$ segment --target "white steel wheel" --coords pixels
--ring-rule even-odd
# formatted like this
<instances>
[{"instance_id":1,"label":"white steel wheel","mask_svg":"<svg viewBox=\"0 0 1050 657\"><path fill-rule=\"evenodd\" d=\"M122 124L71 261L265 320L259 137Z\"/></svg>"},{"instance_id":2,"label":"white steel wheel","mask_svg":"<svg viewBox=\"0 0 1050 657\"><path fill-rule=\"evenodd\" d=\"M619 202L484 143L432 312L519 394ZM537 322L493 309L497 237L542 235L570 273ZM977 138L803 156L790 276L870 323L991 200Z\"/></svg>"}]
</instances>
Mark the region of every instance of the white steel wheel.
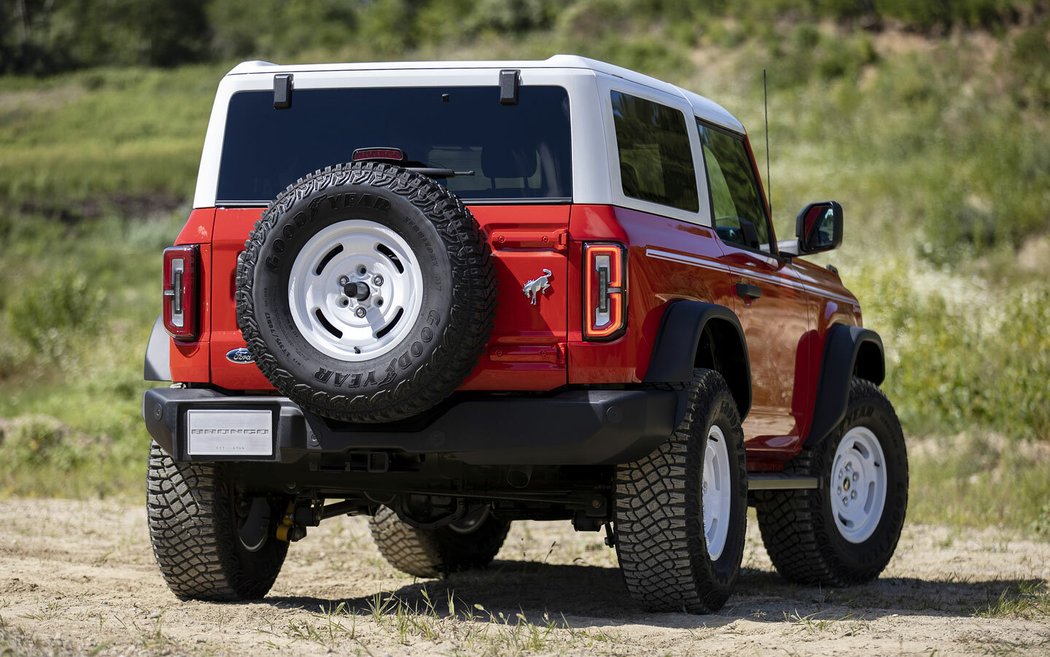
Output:
<instances>
[{"instance_id":1,"label":"white steel wheel","mask_svg":"<svg viewBox=\"0 0 1050 657\"><path fill-rule=\"evenodd\" d=\"M289 303L294 324L312 347L331 357L352 362L369 360L382 356L396 347L410 331L422 305L424 284L418 260L403 236L383 225L369 220L358 219L337 222L320 231L305 244L293 262L288 285Z\"/></svg>"},{"instance_id":2,"label":"white steel wheel","mask_svg":"<svg viewBox=\"0 0 1050 657\"><path fill-rule=\"evenodd\" d=\"M702 508L704 532L710 560L715 561L719 559L725 547L729 530L729 522L733 493L731 480L728 449L723 431L716 425L712 425L708 434L704 460L702 487Z\"/></svg>"},{"instance_id":3,"label":"white steel wheel","mask_svg":"<svg viewBox=\"0 0 1050 657\"><path fill-rule=\"evenodd\" d=\"M831 467L829 491L834 521L841 536L851 543L859 544L871 537L879 523L885 507L887 494L887 477L884 452L878 439L870 429L862 426L854 426L844 435L837 447Z\"/></svg>"}]
</instances>

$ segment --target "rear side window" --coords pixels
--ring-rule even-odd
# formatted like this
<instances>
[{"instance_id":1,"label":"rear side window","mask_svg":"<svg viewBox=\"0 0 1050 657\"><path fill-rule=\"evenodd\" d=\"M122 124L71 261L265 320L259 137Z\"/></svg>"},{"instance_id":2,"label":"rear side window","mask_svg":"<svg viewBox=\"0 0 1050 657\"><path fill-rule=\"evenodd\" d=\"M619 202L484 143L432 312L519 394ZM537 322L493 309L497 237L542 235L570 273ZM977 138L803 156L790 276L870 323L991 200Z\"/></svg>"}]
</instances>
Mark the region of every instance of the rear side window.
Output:
<instances>
[{"instance_id":1,"label":"rear side window","mask_svg":"<svg viewBox=\"0 0 1050 657\"><path fill-rule=\"evenodd\" d=\"M500 105L498 86L486 87L371 88L294 90L290 109L274 110L272 91L238 92L230 99L217 188L217 204L265 204L299 178L323 167L350 161L354 149L372 147L398 147L413 164L474 173L438 180L466 201L570 200L572 196L569 103L565 88L549 86L522 86L517 105Z\"/></svg>"},{"instance_id":2,"label":"rear side window","mask_svg":"<svg viewBox=\"0 0 1050 657\"><path fill-rule=\"evenodd\" d=\"M613 90L611 96L623 192L626 196L696 213L699 206L695 174L687 129L686 117L682 112L660 104Z\"/></svg>"},{"instance_id":3,"label":"rear side window","mask_svg":"<svg viewBox=\"0 0 1050 657\"><path fill-rule=\"evenodd\" d=\"M698 128L708 179L713 214L716 231L724 242L747 248L770 252L772 234L752 161L742 137L708 125L698 121Z\"/></svg>"}]
</instances>

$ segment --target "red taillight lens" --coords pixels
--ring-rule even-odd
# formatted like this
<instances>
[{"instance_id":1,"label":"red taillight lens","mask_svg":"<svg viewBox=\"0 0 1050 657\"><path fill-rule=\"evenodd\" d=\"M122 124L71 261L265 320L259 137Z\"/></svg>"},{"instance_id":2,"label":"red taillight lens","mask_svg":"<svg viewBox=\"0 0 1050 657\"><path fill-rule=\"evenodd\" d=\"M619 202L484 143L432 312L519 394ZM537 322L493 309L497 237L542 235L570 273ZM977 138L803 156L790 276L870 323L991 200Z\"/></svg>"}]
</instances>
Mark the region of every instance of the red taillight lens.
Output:
<instances>
[{"instance_id":1,"label":"red taillight lens","mask_svg":"<svg viewBox=\"0 0 1050 657\"><path fill-rule=\"evenodd\" d=\"M584 337L588 340L609 340L619 336L626 327L627 288L626 253L623 245L606 243L589 243L584 245Z\"/></svg>"},{"instance_id":2,"label":"red taillight lens","mask_svg":"<svg viewBox=\"0 0 1050 657\"><path fill-rule=\"evenodd\" d=\"M177 246L166 249L163 254L163 320L165 328L174 339L181 341L189 341L196 340L198 336L199 276L199 261L197 246Z\"/></svg>"}]
</instances>

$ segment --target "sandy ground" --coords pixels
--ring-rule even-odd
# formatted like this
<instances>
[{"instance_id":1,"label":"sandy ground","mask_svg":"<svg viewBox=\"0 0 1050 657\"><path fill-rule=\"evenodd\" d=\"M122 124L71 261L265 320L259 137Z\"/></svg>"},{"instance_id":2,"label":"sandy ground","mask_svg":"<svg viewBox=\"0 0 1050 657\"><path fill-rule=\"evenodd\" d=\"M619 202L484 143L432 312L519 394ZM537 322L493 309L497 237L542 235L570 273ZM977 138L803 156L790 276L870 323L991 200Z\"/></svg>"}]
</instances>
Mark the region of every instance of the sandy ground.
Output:
<instances>
[{"instance_id":1,"label":"sandy ground","mask_svg":"<svg viewBox=\"0 0 1050 657\"><path fill-rule=\"evenodd\" d=\"M165 588L149 549L143 508L108 502L13 500L0 503L0 654L196 655L255 654L467 655L562 654L614 655L889 654L1050 654L1050 543L1011 539L993 531L962 531L932 526L908 526L895 558L878 583L849 589L827 590L787 585L772 570L751 520L743 573L736 594L721 613L707 616L645 613L627 600L613 554L596 534L575 534L567 523L516 523L492 569L439 580L415 580L390 569L372 544L364 518L332 519L295 545L270 596L259 603L226 605L179 601Z\"/></svg>"}]
</instances>

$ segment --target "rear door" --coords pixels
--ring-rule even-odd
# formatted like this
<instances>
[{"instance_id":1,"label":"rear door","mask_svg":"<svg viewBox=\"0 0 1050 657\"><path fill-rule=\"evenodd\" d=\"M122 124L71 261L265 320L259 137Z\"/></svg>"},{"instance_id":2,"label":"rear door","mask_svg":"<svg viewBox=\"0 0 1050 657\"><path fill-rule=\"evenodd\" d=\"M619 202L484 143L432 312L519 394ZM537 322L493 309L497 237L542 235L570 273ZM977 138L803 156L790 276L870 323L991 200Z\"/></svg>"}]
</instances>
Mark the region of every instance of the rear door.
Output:
<instances>
[{"instance_id":1,"label":"rear door","mask_svg":"<svg viewBox=\"0 0 1050 657\"><path fill-rule=\"evenodd\" d=\"M233 389L269 388L256 367L226 357L243 344L235 317L234 279L238 253L265 204L296 179L329 165L351 161L355 150L381 147L402 152L405 166L448 170L432 174L471 209L492 249L496 265L497 313L491 342L462 388L474 390L545 390L565 385L568 289L567 232L573 181L568 91L562 86L521 84L515 104L503 103L494 70L489 84L471 86L442 84L440 75L414 77L412 86L329 86L331 81L314 81L309 74L296 74L293 103L285 109L274 109L272 88L237 92L231 96L225 121L220 169L217 177L213 295L212 382ZM527 297L522 287L543 277L547 284L534 298Z\"/></svg>"}]
</instances>

